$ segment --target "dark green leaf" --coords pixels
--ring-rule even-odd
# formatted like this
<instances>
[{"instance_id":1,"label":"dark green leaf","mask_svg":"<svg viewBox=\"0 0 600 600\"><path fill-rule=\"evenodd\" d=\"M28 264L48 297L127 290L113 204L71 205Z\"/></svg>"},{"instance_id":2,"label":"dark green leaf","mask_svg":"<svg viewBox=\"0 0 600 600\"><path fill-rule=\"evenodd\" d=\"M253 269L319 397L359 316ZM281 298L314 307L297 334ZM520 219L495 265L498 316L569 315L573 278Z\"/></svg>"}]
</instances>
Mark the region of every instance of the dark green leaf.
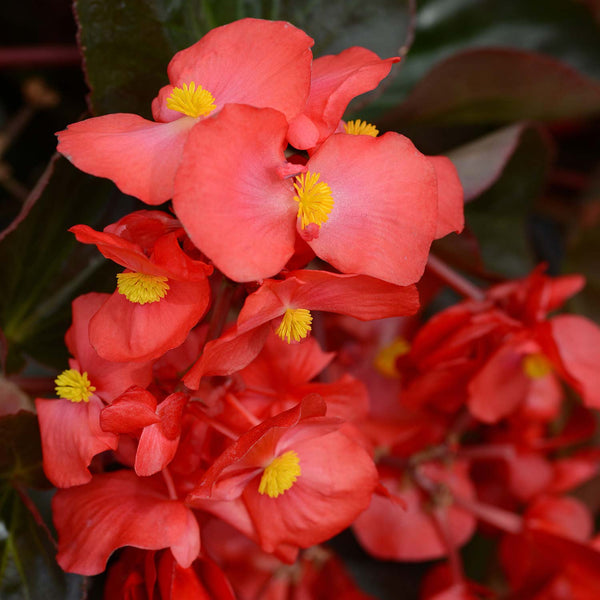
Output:
<instances>
[{"instance_id":1,"label":"dark green leaf","mask_svg":"<svg viewBox=\"0 0 600 600\"><path fill-rule=\"evenodd\" d=\"M85 597L82 577L64 573L56 563L54 556L56 551L46 531L35 519L16 490L5 487L0 490L0 597L4 600L79 600Z\"/></svg>"},{"instance_id":2,"label":"dark green leaf","mask_svg":"<svg viewBox=\"0 0 600 600\"><path fill-rule=\"evenodd\" d=\"M539 197L546 177L551 157L551 150L547 138L537 129L529 129L523 135L518 148L507 165L499 180L477 200L467 205L465 213L468 227L475 233L480 245L484 263L487 268L508 277L522 276L528 273L536 262L528 232L528 220L532 211L534 201Z\"/></svg>"}]
</instances>

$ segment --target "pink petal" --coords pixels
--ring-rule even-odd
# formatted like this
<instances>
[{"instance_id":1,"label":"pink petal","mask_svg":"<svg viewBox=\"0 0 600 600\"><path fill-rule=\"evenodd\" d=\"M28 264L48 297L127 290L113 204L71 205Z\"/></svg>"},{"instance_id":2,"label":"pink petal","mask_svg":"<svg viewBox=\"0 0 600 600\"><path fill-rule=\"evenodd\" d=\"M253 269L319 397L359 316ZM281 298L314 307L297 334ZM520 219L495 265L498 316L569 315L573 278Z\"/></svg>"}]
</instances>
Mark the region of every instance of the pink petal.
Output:
<instances>
[{"instance_id":1,"label":"pink petal","mask_svg":"<svg viewBox=\"0 0 600 600\"><path fill-rule=\"evenodd\" d=\"M190 135L181 167L178 171L173 202L175 211L195 245L212 260L219 269L235 281L249 281L274 276L282 269L294 252L295 236L294 222L297 209L291 182L282 178L277 169L287 167L283 153L287 126L284 115L271 109L259 109L238 105L224 107L219 116L199 122Z\"/></svg>"},{"instance_id":2,"label":"pink petal","mask_svg":"<svg viewBox=\"0 0 600 600\"><path fill-rule=\"evenodd\" d=\"M456 169L451 161L447 158L443 156L428 157L436 172L438 191L438 218L435 239L441 238L452 232L460 233L464 227L464 211L463 188Z\"/></svg>"},{"instance_id":3,"label":"pink petal","mask_svg":"<svg viewBox=\"0 0 600 600\"><path fill-rule=\"evenodd\" d=\"M395 133L388 133L378 138L340 134L332 135L309 160L307 166L310 172L321 174L321 180L331 187L334 205L327 222L321 225L318 237L308 242L318 256L343 272L367 275L400 285L409 285L419 280L424 270L431 243L434 238L438 220L437 197L437 182L434 169L428 159L418 152L407 138Z\"/></svg>"},{"instance_id":4,"label":"pink petal","mask_svg":"<svg viewBox=\"0 0 600 600\"><path fill-rule=\"evenodd\" d=\"M132 433L137 430L161 421L156 412L157 401L153 394L139 387L134 387L129 390L117 398L108 406L103 409L101 413L100 420L101 426L104 431L109 431L115 433Z\"/></svg>"},{"instance_id":5,"label":"pink petal","mask_svg":"<svg viewBox=\"0 0 600 600\"><path fill-rule=\"evenodd\" d=\"M148 204L159 205L172 197L175 174L180 162L184 145L190 130L197 120L185 116L170 123L156 123L131 114L118 113L94 118L70 125L66 130L58 133L59 143L57 149L80 170L95 176L109 178L125 193L136 197Z\"/></svg>"},{"instance_id":6,"label":"pink petal","mask_svg":"<svg viewBox=\"0 0 600 600\"><path fill-rule=\"evenodd\" d=\"M352 46L339 54L320 57L313 62L310 95L303 113L291 123L289 135L290 144L299 149L309 149L320 143L336 129L349 103L354 97L374 89L384 77L389 74L392 64L401 60L396 57L388 59L380 59L376 54L365 48ZM312 129L307 123L313 123ZM314 134L315 129L319 134Z\"/></svg>"},{"instance_id":7,"label":"pink petal","mask_svg":"<svg viewBox=\"0 0 600 600\"><path fill-rule=\"evenodd\" d=\"M300 30L286 22L251 19L243 19L212 30L194 45L177 53L169 64L168 74L171 84L178 86L193 81L213 94L218 109L229 103L245 104L250 106L275 108L290 119L300 112L304 105L309 91L313 40ZM166 94L162 93L153 104L153 112L157 120L171 120L173 111L166 107Z\"/></svg>"},{"instance_id":8,"label":"pink petal","mask_svg":"<svg viewBox=\"0 0 600 600\"><path fill-rule=\"evenodd\" d=\"M94 575L102 572L111 553L119 547L129 546L150 550L170 548L177 562L186 569L198 557L200 542L198 524L192 512L181 501L168 499L161 478L138 478L131 470L96 475L88 485L58 491L52 502L54 520L59 536L58 562L65 571L88 575Z\"/></svg>"}]
</instances>

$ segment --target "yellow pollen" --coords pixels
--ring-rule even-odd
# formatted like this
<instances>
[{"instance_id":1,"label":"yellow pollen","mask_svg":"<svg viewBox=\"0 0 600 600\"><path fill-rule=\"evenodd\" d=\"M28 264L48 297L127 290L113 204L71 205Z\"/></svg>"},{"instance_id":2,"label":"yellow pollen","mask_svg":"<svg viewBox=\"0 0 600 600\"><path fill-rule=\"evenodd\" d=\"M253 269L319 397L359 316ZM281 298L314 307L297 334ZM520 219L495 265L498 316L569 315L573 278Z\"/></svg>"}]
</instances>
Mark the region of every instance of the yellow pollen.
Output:
<instances>
[{"instance_id":1,"label":"yellow pollen","mask_svg":"<svg viewBox=\"0 0 600 600\"><path fill-rule=\"evenodd\" d=\"M175 87L167 100L166 104L168 108L177 111L194 118L207 115L216 108L214 95L200 86L196 87L195 81L188 84L184 84L181 88Z\"/></svg>"},{"instance_id":2,"label":"yellow pollen","mask_svg":"<svg viewBox=\"0 0 600 600\"><path fill-rule=\"evenodd\" d=\"M346 133L356 135L366 135L374 137L377 137L379 131L374 125L369 123L365 121L357 120L353 120L345 123L345 129Z\"/></svg>"},{"instance_id":3,"label":"yellow pollen","mask_svg":"<svg viewBox=\"0 0 600 600\"><path fill-rule=\"evenodd\" d=\"M545 355L541 353L533 353L524 357L522 363L522 367L525 374L532 379L539 379L544 377L552 371L552 365Z\"/></svg>"},{"instance_id":4,"label":"yellow pollen","mask_svg":"<svg viewBox=\"0 0 600 600\"><path fill-rule=\"evenodd\" d=\"M334 202L331 189L328 184L319 181L320 174L307 172L298 176L294 185L297 195L293 198L299 204L297 217L301 218L301 228L306 228L309 224L313 223L319 226L328 220L328 216L334 206Z\"/></svg>"},{"instance_id":5,"label":"yellow pollen","mask_svg":"<svg viewBox=\"0 0 600 600\"><path fill-rule=\"evenodd\" d=\"M293 451L288 451L273 460L265 469L261 478L258 490L260 494L266 494L271 498L276 498L292 487L294 483L301 474L301 470L298 455Z\"/></svg>"},{"instance_id":6,"label":"yellow pollen","mask_svg":"<svg viewBox=\"0 0 600 600\"><path fill-rule=\"evenodd\" d=\"M374 360L374 366L382 375L392 378L396 378L400 377L400 373L397 368L396 363L397 358L406 354L410 351L410 345L406 339L399 337L393 341L390 345L384 347L379 351Z\"/></svg>"},{"instance_id":7,"label":"yellow pollen","mask_svg":"<svg viewBox=\"0 0 600 600\"><path fill-rule=\"evenodd\" d=\"M166 296L169 289L168 278L163 276L150 275L136 272L122 273L117 275L119 293L125 296L131 302L143 305L149 303L157 302Z\"/></svg>"},{"instance_id":8,"label":"yellow pollen","mask_svg":"<svg viewBox=\"0 0 600 600\"><path fill-rule=\"evenodd\" d=\"M74 369L69 369L62 372L55 380L55 389L57 394L60 398L69 400L72 402L88 402L89 398L96 389L96 387L91 385L86 372L81 373Z\"/></svg>"},{"instance_id":9,"label":"yellow pollen","mask_svg":"<svg viewBox=\"0 0 600 600\"><path fill-rule=\"evenodd\" d=\"M276 333L281 339L287 341L288 345L293 340L297 342L306 337L311 329L312 316L309 310L305 309L287 309L278 328L277 327Z\"/></svg>"}]
</instances>

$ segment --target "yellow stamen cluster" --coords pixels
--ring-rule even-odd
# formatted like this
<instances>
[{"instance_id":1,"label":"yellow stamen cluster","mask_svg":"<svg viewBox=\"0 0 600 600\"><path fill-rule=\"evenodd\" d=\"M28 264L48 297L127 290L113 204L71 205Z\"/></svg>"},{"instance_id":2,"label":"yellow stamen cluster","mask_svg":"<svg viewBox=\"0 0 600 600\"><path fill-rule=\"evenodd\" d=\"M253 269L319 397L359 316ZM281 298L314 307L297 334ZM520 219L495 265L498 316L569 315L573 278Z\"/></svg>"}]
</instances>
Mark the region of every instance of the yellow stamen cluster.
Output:
<instances>
[{"instance_id":1,"label":"yellow stamen cluster","mask_svg":"<svg viewBox=\"0 0 600 600\"><path fill-rule=\"evenodd\" d=\"M260 494L266 494L271 498L276 498L290 489L301 474L301 470L297 453L293 451L288 451L280 456L272 460L270 464L265 468L259 484L258 490Z\"/></svg>"},{"instance_id":2,"label":"yellow stamen cluster","mask_svg":"<svg viewBox=\"0 0 600 600\"><path fill-rule=\"evenodd\" d=\"M69 369L62 372L55 380L55 386L56 394L61 398L69 400L72 402L88 402L90 397L96 389L91 383L88 378L87 372L81 373L74 369Z\"/></svg>"},{"instance_id":3,"label":"yellow stamen cluster","mask_svg":"<svg viewBox=\"0 0 600 600\"><path fill-rule=\"evenodd\" d=\"M121 273L117 275L118 285L118 292L126 297L130 302L137 303L142 305L159 301L166 296L169 289L168 278L163 276L150 275L141 273L132 272L130 273Z\"/></svg>"},{"instance_id":4,"label":"yellow stamen cluster","mask_svg":"<svg viewBox=\"0 0 600 600\"><path fill-rule=\"evenodd\" d=\"M309 310L305 309L287 309L278 328L277 327L276 333L280 338L289 344L292 340L297 342L306 337L311 329L312 320L312 316Z\"/></svg>"},{"instance_id":5,"label":"yellow stamen cluster","mask_svg":"<svg viewBox=\"0 0 600 600\"><path fill-rule=\"evenodd\" d=\"M522 363L522 367L525 374L532 379L539 379L544 377L552 371L552 365L545 355L541 353L533 353L524 357Z\"/></svg>"},{"instance_id":6,"label":"yellow stamen cluster","mask_svg":"<svg viewBox=\"0 0 600 600\"><path fill-rule=\"evenodd\" d=\"M196 87L195 81L188 84L184 84L181 88L175 87L166 102L168 108L182 113L187 116L194 117L206 116L216 108L214 95L200 86Z\"/></svg>"},{"instance_id":7,"label":"yellow stamen cluster","mask_svg":"<svg viewBox=\"0 0 600 600\"><path fill-rule=\"evenodd\" d=\"M298 176L294 185L297 195L293 198L299 204L297 217L301 219L301 227L304 228L313 223L319 226L328 220L328 216L334 206L334 202L331 189L329 185L323 182L319 181L320 174L307 172Z\"/></svg>"},{"instance_id":8,"label":"yellow stamen cluster","mask_svg":"<svg viewBox=\"0 0 600 600\"><path fill-rule=\"evenodd\" d=\"M365 121L357 120L348 121L345 125L345 129L346 133L354 135L366 135L374 137L377 137L379 131L374 125L369 123Z\"/></svg>"},{"instance_id":9,"label":"yellow stamen cluster","mask_svg":"<svg viewBox=\"0 0 600 600\"><path fill-rule=\"evenodd\" d=\"M384 347L379 351L374 360L374 367L382 374L391 378L398 378L400 374L397 368L396 363L397 358L406 354L410 351L410 344L406 339L399 337L390 344Z\"/></svg>"}]
</instances>

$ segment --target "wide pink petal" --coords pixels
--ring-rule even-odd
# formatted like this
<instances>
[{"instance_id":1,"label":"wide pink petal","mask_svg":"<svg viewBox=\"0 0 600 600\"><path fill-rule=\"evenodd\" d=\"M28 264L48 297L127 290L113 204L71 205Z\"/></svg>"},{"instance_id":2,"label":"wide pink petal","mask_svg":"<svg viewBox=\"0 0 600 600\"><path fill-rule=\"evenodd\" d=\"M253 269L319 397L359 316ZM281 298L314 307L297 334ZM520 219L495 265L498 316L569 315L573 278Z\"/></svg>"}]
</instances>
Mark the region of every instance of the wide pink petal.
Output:
<instances>
[{"instance_id":1,"label":"wide pink petal","mask_svg":"<svg viewBox=\"0 0 600 600\"><path fill-rule=\"evenodd\" d=\"M257 109L247 106L231 105L224 108L218 116L199 122L190 135L181 166L177 174L173 203L175 211L195 245L213 261L215 265L229 277L237 281L247 281L261 279L276 275L282 269L294 252L296 206L292 184L289 180L284 179L278 168L285 170L290 168L283 154L287 124L283 115L271 109Z\"/></svg>"},{"instance_id":2,"label":"wide pink petal","mask_svg":"<svg viewBox=\"0 0 600 600\"><path fill-rule=\"evenodd\" d=\"M193 514L181 501L169 499L160 478L139 478L131 471L119 471L97 475L87 485L58 491L52 502L54 521L59 537L58 563L65 571L88 575L94 575L102 572L111 553L119 547L129 546L150 550L169 548L180 565L187 569L197 557L200 549L199 526Z\"/></svg>"},{"instance_id":3,"label":"wide pink petal","mask_svg":"<svg viewBox=\"0 0 600 600\"><path fill-rule=\"evenodd\" d=\"M290 144L299 149L309 149L320 143L336 129L349 103L354 97L374 89L384 77L389 74L392 64L399 61L399 58L381 59L370 50L360 47L351 47L336 55L329 55L318 58L313 63L310 94L304 112L291 123L289 135Z\"/></svg>"},{"instance_id":4,"label":"wide pink petal","mask_svg":"<svg viewBox=\"0 0 600 600\"><path fill-rule=\"evenodd\" d=\"M89 482L92 476L87 468L94 456L106 450L116 450L118 442L117 436L103 431L100 426L100 412L103 405L100 399L93 395L88 402L75 403L65 399L48 400L39 398L35 401L38 414L42 444L44 470L49 480L57 487L77 486Z\"/></svg>"},{"instance_id":5,"label":"wide pink petal","mask_svg":"<svg viewBox=\"0 0 600 600\"><path fill-rule=\"evenodd\" d=\"M159 205L172 197L175 173L179 165L186 139L196 120L188 117L181 118L169 123L156 123L131 114L119 113L94 118L73 124L58 134L59 142L57 149L79 169L95 176L109 178L125 193L136 197L148 204Z\"/></svg>"},{"instance_id":6,"label":"wide pink petal","mask_svg":"<svg viewBox=\"0 0 600 600\"><path fill-rule=\"evenodd\" d=\"M585 405L592 408L600 408L600 328L590 320L578 315L561 315L552 319L547 326L547 336L553 342L554 350L562 374L581 396ZM548 342L549 347L552 342Z\"/></svg>"},{"instance_id":7,"label":"wide pink petal","mask_svg":"<svg viewBox=\"0 0 600 600\"><path fill-rule=\"evenodd\" d=\"M302 110L309 92L313 40L302 31L287 22L252 19L243 19L212 30L194 45L177 53L169 63L168 72L170 83L177 86L193 81L214 95L217 110L229 103L245 104L256 107L273 107L290 119ZM153 112L157 120L171 120L175 115L167 106L164 92L153 104Z\"/></svg>"},{"instance_id":8,"label":"wide pink petal","mask_svg":"<svg viewBox=\"0 0 600 600\"><path fill-rule=\"evenodd\" d=\"M329 185L332 191L334 205L327 221L321 225L318 237L308 242L318 256L343 272L367 275L400 285L409 285L419 280L423 273L431 244L435 236L438 218L437 195L437 182L434 169L428 159L418 152L408 139L396 133L388 133L378 138L341 134L332 135L310 159L307 166L311 173L321 173L321 180Z\"/></svg>"},{"instance_id":9,"label":"wide pink petal","mask_svg":"<svg viewBox=\"0 0 600 600\"><path fill-rule=\"evenodd\" d=\"M464 209L463 188L456 169L451 161L447 158L443 156L427 157L435 170L437 178L438 196L438 218L435 239L441 238L452 232L460 233L464 227Z\"/></svg>"},{"instance_id":10,"label":"wide pink petal","mask_svg":"<svg viewBox=\"0 0 600 600\"><path fill-rule=\"evenodd\" d=\"M87 372L91 382L96 388L95 393L108 403L134 385L144 388L152 381L152 364L148 362L138 362L132 361L125 363L112 362L100 357L89 341L89 324L91 319L110 296L110 294L90 293L78 297L73 302L72 307L73 323L67 332L65 338L66 343L71 353L78 361L81 371Z\"/></svg>"},{"instance_id":11,"label":"wide pink petal","mask_svg":"<svg viewBox=\"0 0 600 600\"><path fill-rule=\"evenodd\" d=\"M91 320L89 332L91 344L102 357L108 360L118 362L149 360L159 357L167 351L180 345L204 314L209 304L209 286L207 280L190 282L169 280L169 289L165 297L157 302L142 305L131 302L116 291L105 303Z\"/></svg>"}]
</instances>

